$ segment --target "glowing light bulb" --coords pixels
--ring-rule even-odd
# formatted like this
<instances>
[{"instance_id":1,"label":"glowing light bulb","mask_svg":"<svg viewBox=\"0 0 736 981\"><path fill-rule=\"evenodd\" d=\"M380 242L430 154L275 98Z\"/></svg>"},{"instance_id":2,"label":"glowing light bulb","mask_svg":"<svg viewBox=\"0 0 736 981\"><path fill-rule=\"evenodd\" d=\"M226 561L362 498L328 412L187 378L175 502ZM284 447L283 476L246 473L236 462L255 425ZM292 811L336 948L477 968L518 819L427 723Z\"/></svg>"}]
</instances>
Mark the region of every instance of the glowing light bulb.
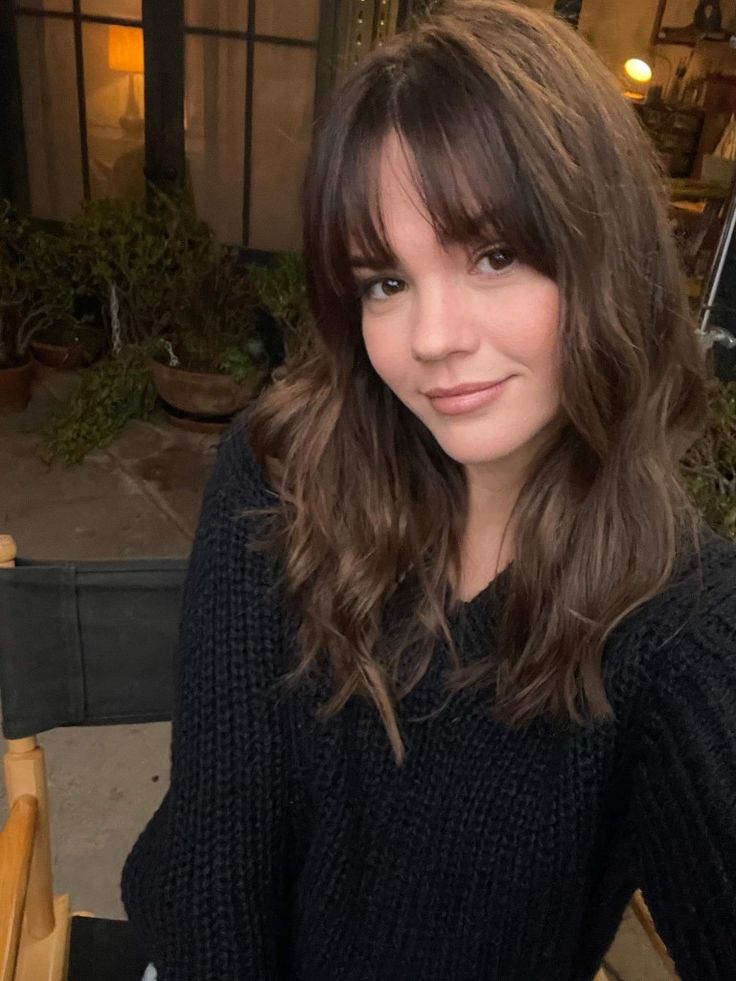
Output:
<instances>
[{"instance_id":1,"label":"glowing light bulb","mask_svg":"<svg viewBox=\"0 0 736 981\"><path fill-rule=\"evenodd\" d=\"M648 63L641 59L637 58L632 58L625 61L624 69L628 77L637 82L644 83L649 82L652 77L652 70Z\"/></svg>"}]
</instances>

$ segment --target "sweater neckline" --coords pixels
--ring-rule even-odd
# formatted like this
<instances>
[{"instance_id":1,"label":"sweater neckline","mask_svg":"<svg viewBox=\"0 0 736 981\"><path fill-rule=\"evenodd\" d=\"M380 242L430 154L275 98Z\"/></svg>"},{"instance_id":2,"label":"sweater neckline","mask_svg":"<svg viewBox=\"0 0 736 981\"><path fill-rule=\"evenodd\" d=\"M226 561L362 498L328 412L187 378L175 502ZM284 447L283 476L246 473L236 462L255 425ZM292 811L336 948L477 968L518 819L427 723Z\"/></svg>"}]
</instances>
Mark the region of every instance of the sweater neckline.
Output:
<instances>
[{"instance_id":1,"label":"sweater neckline","mask_svg":"<svg viewBox=\"0 0 736 981\"><path fill-rule=\"evenodd\" d=\"M467 613L485 605L491 598L491 594L505 587L508 581L511 569L514 564L513 559L508 565L474 596L468 600L461 603L459 610L460 613Z\"/></svg>"}]
</instances>

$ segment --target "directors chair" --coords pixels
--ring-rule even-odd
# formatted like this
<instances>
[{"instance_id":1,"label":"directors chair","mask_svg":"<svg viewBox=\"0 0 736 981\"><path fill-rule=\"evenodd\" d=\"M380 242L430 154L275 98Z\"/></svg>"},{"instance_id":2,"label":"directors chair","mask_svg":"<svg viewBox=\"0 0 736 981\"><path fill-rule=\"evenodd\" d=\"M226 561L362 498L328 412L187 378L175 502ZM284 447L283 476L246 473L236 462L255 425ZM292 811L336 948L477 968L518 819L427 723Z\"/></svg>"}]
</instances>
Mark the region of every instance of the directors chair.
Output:
<instances>
[{"instance_id":1,"label":"directors chair","mask_svg":"<svg viewBox=\"0 0 736 981\"><path fill-rule=\"evenodd\" d=\"M2 726L7 752L3 757L9 816L0 837L0 981L140 981L148 962L125 921L97 918L88 913L72 912L69 894L55 894L52 882L48 795L43 750L37 743L36 734L62 726L91 726L169 721L172 715L176 645L187 559L139 559L116 561L52 561L17 559L13 539L0 534L0 694L2 701Z\"/></svg>"}]
</instances>

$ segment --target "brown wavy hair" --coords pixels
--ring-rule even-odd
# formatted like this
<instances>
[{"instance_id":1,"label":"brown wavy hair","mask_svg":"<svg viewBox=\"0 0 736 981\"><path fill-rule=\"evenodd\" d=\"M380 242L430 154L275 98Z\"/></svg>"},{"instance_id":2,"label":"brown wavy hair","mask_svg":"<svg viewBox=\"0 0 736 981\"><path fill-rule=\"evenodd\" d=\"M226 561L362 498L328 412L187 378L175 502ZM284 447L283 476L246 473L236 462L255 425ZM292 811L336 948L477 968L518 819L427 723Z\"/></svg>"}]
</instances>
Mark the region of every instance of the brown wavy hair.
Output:
<instances>
[{"instance_id":1,"label":"brown wavy hair","mask_svg":"<svg viewBox=\"0 0 736 981\"><path fill-rule=\"evenodd\" d=\"M668 223L664 172L634 113L591 48L564 21L508 0L458 0L442 5L360 61L339 87L317 127L303 189L304 249L312 321L302 349L287 362L285 376L267 386L246 415L252 451L278 500L273 508L248 510L277 519L254 548L273 552L282 562L284 596L298 618L298 664L283 679L289 691L323 667L331 680L331 693L317 713L330 718L355 694L375 703L398 764L405 758L398 703L420 681L443 638L451 664L446 688L488 690L492 716L514 727L543 716L578 724L614 717L602 680L603 646L616 625L669 584L681 556L701 553L701 520L682 483L678 462L705 427L709 370L682 288L682 271ZM448 619L463 606L452 584L459 581L461 543L469 509L465 468L445 454L425 426L399 401L373 370L362 341L360 304L349 260L351 244L390 267L397 265L380 215L378 160L385 138L393 130L410 154L415 181L442 244L503 240L526 262L559 284L560 410L514 504L514 559L504 572L505 595L488 655L463 665L455 648ZM410 585L407 617L389 619L390 600Z\"/></svg>"}]
</instances>

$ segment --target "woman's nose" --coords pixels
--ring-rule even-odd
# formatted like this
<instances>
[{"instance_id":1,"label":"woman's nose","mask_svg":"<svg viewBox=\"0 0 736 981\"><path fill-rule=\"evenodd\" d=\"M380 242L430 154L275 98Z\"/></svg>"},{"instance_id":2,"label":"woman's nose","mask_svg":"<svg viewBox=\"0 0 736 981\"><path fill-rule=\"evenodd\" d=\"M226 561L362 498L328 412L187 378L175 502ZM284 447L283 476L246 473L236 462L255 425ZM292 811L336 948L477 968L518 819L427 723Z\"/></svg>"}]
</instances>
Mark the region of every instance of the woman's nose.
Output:
<instances>
[{"instance_id":1,"label":"woman's nose","mask_svg":"<svg viewBox=\"0 0 736 981\"><path fill-rule=\"evenodd\" d=\"M412 319L411 332L413 357L419 361L441 360L453 353L472 351L478 344L478 329L473 320L472 313L460 290L447 283L416 294L416 302L411 312Z\"/></svg>"}]
</instances>

